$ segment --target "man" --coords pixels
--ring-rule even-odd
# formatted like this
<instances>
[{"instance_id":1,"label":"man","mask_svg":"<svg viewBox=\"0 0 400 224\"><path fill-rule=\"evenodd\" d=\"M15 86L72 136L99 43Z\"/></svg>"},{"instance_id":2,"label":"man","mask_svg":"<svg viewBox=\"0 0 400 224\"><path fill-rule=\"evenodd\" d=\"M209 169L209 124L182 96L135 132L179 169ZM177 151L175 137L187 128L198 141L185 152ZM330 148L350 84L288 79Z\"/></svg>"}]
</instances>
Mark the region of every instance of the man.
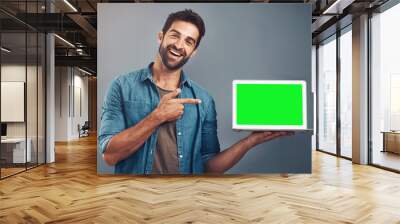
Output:
<instances>
[{"instance_id":1,"label":"man","mask_svg":"<svg viewBox=\"0 0 400 224\"><path fill-rule=\"evenodd\" d=\"M209 173L223 173L234 165L243 157L245 153L257 144L282 136L292 134L291 132L255 132L220 153L220 147L217 135L217 124L214 100L205 90L196 83L189 79L181 68L195 53L205 32L204 22L198 14L190 10L185 10L170 14L165 23L162 32L158 33L159 50L154 61L148 67L116 78L111 84L104 101L101 117L101 126L99 134L99 143L105 162L110 165L115 165L115 172L122 174L185 174L211 172Z\"/></svg>"}]
</instances>

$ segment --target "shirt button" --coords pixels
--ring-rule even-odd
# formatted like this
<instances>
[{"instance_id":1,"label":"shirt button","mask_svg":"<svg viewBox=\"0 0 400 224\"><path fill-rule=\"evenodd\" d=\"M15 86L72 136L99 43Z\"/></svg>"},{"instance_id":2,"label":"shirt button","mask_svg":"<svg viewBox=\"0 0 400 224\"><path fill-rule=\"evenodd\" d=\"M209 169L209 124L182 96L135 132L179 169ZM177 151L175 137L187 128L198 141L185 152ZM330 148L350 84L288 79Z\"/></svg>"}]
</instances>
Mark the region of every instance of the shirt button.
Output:
<instances>
[{"instance_id":1,"label":"shirt button","mask_svg":"<svg viewBox=\"0 0 400 224\"><path fill-rule=\"evenodd\" d=\"M179 158L183 158L183 155L179 155Z\"/></svg>"},{"instance_id":2,"label":"shirt button","mask_svg":"<svg viewBox=\"0 0 400 224\"><path fill-rule=\"evenodd\" d=\"M181 132L176 133L180 136L181 134Z\"/></svg>"}]
</instances>

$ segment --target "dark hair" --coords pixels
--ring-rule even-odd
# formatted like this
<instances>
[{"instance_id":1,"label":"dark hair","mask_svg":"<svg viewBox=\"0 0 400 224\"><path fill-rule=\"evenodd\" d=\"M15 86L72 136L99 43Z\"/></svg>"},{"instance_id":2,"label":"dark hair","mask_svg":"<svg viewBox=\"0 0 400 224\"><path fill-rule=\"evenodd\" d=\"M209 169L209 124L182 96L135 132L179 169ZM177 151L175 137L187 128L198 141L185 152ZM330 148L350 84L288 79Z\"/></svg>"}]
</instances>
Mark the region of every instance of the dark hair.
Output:
<instances>
[{"instance_id":1,"label":"dark hair","mask_svg":"<svg viewBox=\"0 0 400 224\"><path fill-rule=\"evenodd\" d=\"M178 21L182 21L186 22L191 23L196 26L199 32L199 36L198 40L196 44L196 49L205 33L205 26L204 22L200 16L200 15L190 9L186 9L184 10L172 13L169 15L163 27L162 32L165 34L171 26L173 22Z\"/></svg>"}]
</instances>

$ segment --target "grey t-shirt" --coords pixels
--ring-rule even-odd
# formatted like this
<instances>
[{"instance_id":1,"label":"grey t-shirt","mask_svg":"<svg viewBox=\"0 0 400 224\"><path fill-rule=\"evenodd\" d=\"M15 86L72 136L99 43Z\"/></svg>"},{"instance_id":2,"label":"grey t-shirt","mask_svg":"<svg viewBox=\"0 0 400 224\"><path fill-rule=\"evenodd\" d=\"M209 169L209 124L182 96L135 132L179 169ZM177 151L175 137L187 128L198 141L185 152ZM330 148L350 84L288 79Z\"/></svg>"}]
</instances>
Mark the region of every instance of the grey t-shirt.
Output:
<instances>
[{"instance_id":1,"label":"grey t-shirt","mask_svg":"<svg viewBox=\"0 0 400 224\"><path fill-rule=\"evenodd\" d=\"M176 126L175 120L170 122L165 122L159 126L159 130L157 140L154 156L152 174L179 174L179 164L177 152ZM172 91L163 89L157 86L157 89L161 97Z\"/></svg>"}]
</instances>

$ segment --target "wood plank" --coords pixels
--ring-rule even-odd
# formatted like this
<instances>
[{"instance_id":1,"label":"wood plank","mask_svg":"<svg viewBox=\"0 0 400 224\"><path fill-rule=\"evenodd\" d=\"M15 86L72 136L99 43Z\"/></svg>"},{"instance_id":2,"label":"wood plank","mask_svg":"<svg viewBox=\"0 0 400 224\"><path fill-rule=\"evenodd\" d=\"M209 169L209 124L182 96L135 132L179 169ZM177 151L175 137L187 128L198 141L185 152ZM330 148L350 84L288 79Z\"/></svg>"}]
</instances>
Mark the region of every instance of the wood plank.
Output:
<instances>
[{"instance_id":1,"label":"wood plank","mask_svg":"<svg viewBox=\"0 0 400 224\"><path fill-rule=\"evenodd\" d=\"M162 177L126 176L99 176L96 172L96 136L91 136L80 140L56 144L56 163L42 166L0 181L0 223L79 223L83 222L98 223L306 223L400 223L400 175L373 167L353 164L347 160L341 159L319 152L313 152L313 174L291 174L287 177L283 177L278 174L254 175L200 176L181 177L177 176Z\"/></svg>"}]
</instances>

